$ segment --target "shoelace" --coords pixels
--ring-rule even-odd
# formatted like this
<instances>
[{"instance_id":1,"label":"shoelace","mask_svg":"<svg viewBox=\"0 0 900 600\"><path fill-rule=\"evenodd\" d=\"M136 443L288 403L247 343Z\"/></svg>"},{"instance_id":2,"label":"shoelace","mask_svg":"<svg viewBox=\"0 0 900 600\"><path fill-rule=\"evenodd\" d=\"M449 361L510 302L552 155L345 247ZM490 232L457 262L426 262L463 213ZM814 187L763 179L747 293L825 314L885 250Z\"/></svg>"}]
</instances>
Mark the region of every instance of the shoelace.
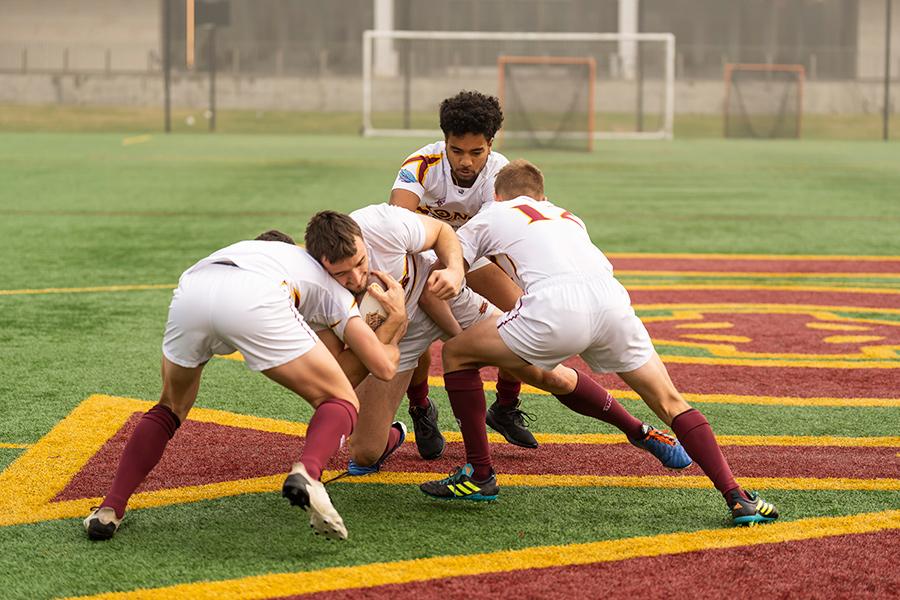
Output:
<instances>
[{"instance_id":1,"label":"shoelace","mask_svg":"<svg viewBox=\"0 0 900 600\"><path fill-rule=\"evenodd\" d=\"M533 422L537 419L533 414L529 413L518 408L510 411L511 418L514 423L520 426L525 428L529 428L528 424L524 421Z\"/></svg>"},{"instance_id":2,"label":"shoelace","mask_svg":"<svg viewBox=\"0 0 900 600\"><path fill-rule=\"evenodd\" d=\"M655 429L651 429L646 436L648 437L669 445L674 446L676 445L676 438L670 435L668 435L667 431L663 431Z\"/></svg>"},{"instance_id":3,"label":"shoelace","mask_svg":"<svg viewBox=\"0 0 900 600\"><path fill-rule=\"evenodd\" d=\"M456 483L462 480L462 476L465 475L462 467L461 467L449 473L448 477L440 481L444 484Z\"/></svg>"}]
</instances>

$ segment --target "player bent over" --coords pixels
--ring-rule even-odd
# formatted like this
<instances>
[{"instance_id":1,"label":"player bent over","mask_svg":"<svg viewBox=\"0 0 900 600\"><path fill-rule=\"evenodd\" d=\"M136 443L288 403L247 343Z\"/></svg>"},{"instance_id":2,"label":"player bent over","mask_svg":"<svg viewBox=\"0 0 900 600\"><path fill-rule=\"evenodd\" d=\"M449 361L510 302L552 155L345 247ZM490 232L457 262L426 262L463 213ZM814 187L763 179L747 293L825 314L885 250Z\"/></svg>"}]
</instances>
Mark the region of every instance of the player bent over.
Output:
<instances>
[{"instance_id":1,"label":"player bent over","mask_svg":"<svg viewBox=\"0 0 900 600\"><path fill-rule=\"evenodd\" d=\"M458 239L447 224L389 205L370 205L346 215L327 211L315 215L306 229L306 246L309 252L320 259L325 269L350 291L359 292L367 282L369 268L377 268L399 279L405 290L409 325L399 344L400 358L397 375L390 381L382 381L362 374L357 381L354 369L341 362L352 383L362 382L356 389L361 405L356 431L350 441L351 459L348 471L352 476L378 472L386 460L404 441L406 432L403 424L393 420L418 358L434 341L445 336L444 331L417 301L426 288L447 300L455 329L466 328L487 319L493 324L501 313L485 299L464 285L454 296L462 274L462 252ZM638 446L650 452L669 468L683 468L690 464L690 459L678 443L655 429L632 418L619 403L609 397L605 414L625 415L638 425ZM439 264L449 266L431 271Z\"/></svg>"},{"instance_id":2,"label":"player bent over","mask_svg":"<svg viewBox=\"0 0 900 600\"><path fill-rule=\"evenodd\" d=\"M600 419L607 413L631 439L639 434L640 423L628 415L609 415L607 404L610 394L586 375L559 364L577 353L596 372L616 372L676 434L677 438L727 501L735 525L766 523L778 518L776 508L753 493L745 492L736 482L704 415L689 406L676 390L645 329L632 308L627 290L614 278L611 264L591 241L583 222L571 213L544 200L542 173L527 161L515 161L499 172L496 181L497 202L484 209L458 231L467 264L479 257L503 255L513 267L525 293L515 308L493 322L481 322L444 344L445 385L465 443L468 463L445 479L422 484L421 490L432 497L451 499L473 497L493 500L498 492L484 425L485 399L478 367L491 364L512 370L526 382L549 391L573 411Z\"/></svg>"},{"instance_id":3,"label":"player bent over","mask_svg":"<svg viewBox=\"0 0 900 600\"><path fill-rule=\"evenodd\" d=\"M213 355L241 351L250 370L258 371L304 398L315 408L301 455L283 484L283 495L309 513L310 527L329 538L346 539L347 530L320 480L323 466L353 431L360 404L345 374L313 329L328 330L344 341L375 376L388 380L395 375L399 352L395 345L384 344L386 337L402 335L406 321L401 286L388 277L384 279L388 289L379 297L389 313L381 339L362 321L352 295L333 280L307 252L289 242L253 240L233 244L196 263L182 275L171 301L163 345L161 400L141 418L124 449L111 487L102 504L83 521L89 537L97 541L112 538L122 521L129 498L161 458L167 444L189 412L197 396L203 367ZM278 239L267 232L265 239Z\"/></svg>"},{"instance_id":4,"label":"player bent over","mask_svg":"<svg viewBox=\"0 0 900 600\"><path fill-rule=\"evenodd\" d=\"M475 91L462 91L440 103L439 118L445 139L419 148L403 162L391 190L390 203L444 221L456 230L479 211L483 205L493 201L494 177L508 161L503 155L492 149L493 140L503 121L503 115L498 99ZM410 414L413 420L419 453L425 460L442 456L445 441L437 425L437 408L428 396L429 352L424 352L407 390ZM525 413L518 408L521 383L502 369L498 375L496 400L486 414L487 423L510 443L527 448L536 448L538 444L524 420ZM484 258L471 265L466 278L467 286L503 310L511 310L522 292L501 269ZM426 304L431 298L427 289L421 297Z\"/></svg>"}]
</instances>

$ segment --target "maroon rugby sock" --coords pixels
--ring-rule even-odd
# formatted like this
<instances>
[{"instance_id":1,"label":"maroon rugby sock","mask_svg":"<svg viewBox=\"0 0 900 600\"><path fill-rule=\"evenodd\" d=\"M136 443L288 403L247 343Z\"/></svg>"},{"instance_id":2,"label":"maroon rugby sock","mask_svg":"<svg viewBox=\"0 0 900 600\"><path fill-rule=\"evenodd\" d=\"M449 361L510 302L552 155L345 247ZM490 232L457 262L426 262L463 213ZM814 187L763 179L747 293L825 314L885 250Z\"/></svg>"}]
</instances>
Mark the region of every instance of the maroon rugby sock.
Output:
<instances>
[{"instance_id":1,"label":"maroon rugby sock","mask_svg":"<svg viewBox=\"0 0 900 600\"><path fill-rule=\"evenodd\" d=\"M399 441L401 433L397 427L390 427L388 439L383 455L396 446Z\"/></svg>"},{"instance_id":2,"label":"maroon rugby sock","mask_svg":"<svg viewBox=\"0 0 900 600\"><path fill-rule=\"evenodd\" d=\"M709 423L701 412L695 409L691 409L676 416L673 420L671 426L673 431L691 458L698 464L720 493L727 497L727 493L734 489L739 487L728 464L719 447Z\"/></svg>"},{"instance_id":3,"label":"maroon rugby sock","mask_svg":"<svg viewBox=\"0 0 900 600\"><path fill-rule=\"evenodd\" d=\"M601 420L616 427L626 434L629 439L639 439L642 435L642 422L633 416L604 388L597 383L587 374L582 373L576 370L577 378L576 388L570 393L556 396L563 404L575 412Z\"/></svg>"},{"instance_id":4,"label":"maroon rugby sock","mask_svg":"<svg viewBox=\"0 0 900 600\"><path fill-rule=\"evenodd\" d=\"M453 412L459 424L466 451L466 460L474 467L473 479L480 481L490 478L492 467L485 423L486 410L483 383L478 369L465 369L444 374L445 386Z\"/></svg>"},{"instance_id":5,"label":"maroon rugby sock","mask_svg":"<svg viewBox=\"0 0 900 600\"><path fill-rule=\"evenodd\" d=\"M340 448L344 440L350 436L356 424L358 413L356 407L348 401L336 398L332 398L322 402L316 409L307 429L306 440L301 454L300 461L305 467L308 474L316 479L320 479L323 467L327 462Z\"/></svg>"},{"instance_id":6,"label":"maroon rugby sock","mask_svg":"<svg viewBox=\"0 0 900 600\"><path fill-rule=\"evenodd\" d=\"M496 385L497 394L496 395L497 403L501 406L508 408L513 408L519 405L519 395L521 388L521 382L517 380L504 377L502 373L498 373L498 379Z\"/></svg>"},{"instance_id":7,"label":"maroon rugby sock","mask_svg":"<svg viewBox=\"0 0 900 600\"><path fill-rule=\"evenodd\" d=\"M419 383L410 383L410 384L407 390L407 394L409 401L409 407L412 408L417 407L426 408L428 405L429 386L427 378Z\"/></svg>"},{"instance_id":8,"label":"maroon rugby sock","mask_svg":"<svg viewBox=\"0 0 900 600\"><path fill-rule=\"evenodd\" d=\"M180 420L170 408L158 403L142 416L123 450L113 483L101 506L113 508L118 518L123 518L128 500L161 458L168 442L180 425Z\"/></svg>"}]
</instances>

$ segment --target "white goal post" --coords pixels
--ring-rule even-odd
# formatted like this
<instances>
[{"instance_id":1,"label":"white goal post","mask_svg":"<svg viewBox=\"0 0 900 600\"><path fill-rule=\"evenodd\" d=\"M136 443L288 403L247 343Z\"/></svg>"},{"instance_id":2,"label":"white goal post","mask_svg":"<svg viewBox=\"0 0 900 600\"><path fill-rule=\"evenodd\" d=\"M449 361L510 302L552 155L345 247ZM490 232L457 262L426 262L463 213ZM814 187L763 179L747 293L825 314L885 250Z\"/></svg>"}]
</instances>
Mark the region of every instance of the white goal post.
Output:
<instances>
[{"instance_id":1,"label":"white goal post","mask_svg":"<svg viewBox=\"0 0 900 600\"><path fill-rule=\"evenodd\" d=\"M673 138L675 58L675 36L670 33L561 33L368 30L363 33L363 132L365 136L441 137L437 116L439 101L464 89L473 89L493 95L498 95L497 59L504 55L540 57L591 57L597 62L596 78L591 90L596 118L591 135L593 139L669 139ZM528 94L545 93L548 106L554 102L554 88Z\"/></svg>"}]
</instances>

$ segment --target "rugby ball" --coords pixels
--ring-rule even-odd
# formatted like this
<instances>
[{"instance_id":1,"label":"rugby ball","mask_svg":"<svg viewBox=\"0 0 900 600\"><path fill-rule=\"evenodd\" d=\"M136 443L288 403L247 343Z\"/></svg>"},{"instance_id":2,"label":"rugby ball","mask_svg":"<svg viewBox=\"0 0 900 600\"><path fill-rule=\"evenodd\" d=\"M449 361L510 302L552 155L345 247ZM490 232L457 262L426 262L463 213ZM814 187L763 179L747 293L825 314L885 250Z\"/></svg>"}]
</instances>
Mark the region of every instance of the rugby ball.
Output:
<instances>
[{"instance_id":1,"label":"rugby ball","mask_svg":"<svg viewBox=\"0 0 900 600\"><path fill-rule=\"evenodd\" d=\"M382 304L367 290L362 297L358 305L359 310L365 322L374 330L378 328L387 318L387 313ZM375 287L379 291L383 291L379 284L373 283L370 287Z\"/></svg>"}]
</instances>

